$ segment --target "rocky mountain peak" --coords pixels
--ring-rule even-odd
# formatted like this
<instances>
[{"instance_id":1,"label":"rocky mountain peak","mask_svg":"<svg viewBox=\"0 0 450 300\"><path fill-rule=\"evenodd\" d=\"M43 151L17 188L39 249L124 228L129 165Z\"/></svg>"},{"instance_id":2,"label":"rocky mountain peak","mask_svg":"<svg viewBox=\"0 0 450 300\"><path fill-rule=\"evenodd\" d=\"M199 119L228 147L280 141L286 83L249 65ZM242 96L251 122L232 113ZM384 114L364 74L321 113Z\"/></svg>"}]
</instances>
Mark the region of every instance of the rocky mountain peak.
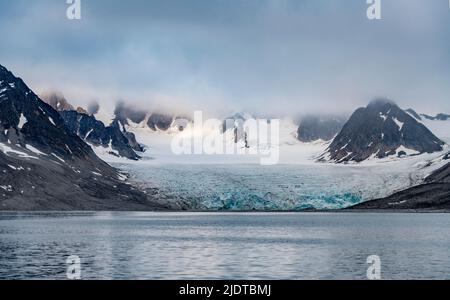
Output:
<instances>
[{"instance_id":1,"label":"rocky mountain peak","mask_svg":"<svg viewBox=\"0 0 450 300\"><path fill-rule=\"evenodd\" d=\"M87 157L93 154L89 147L79 140L65 130L64 122L58 113L49 105L41 100L37 95L33 93L21 79L16 77L2 66L0 74L0 141L16 142L21 145L29 144L45 152L50 152L55 151L55 154L67 157L71 157L74 155L78 157Z\"/></svg>"},{"instance_id":2,"label":"rocky mountain peak","mask_svg":"<svg viewBox=\"0 0 450 300\"><path fill-rule=\"evenodd\" d=\"M378 99L369 103L367 107L357 109L353 114L333 141L322 159L328 159L339 163L352 161L359 162L371 158L383 158L394 155L399 156L415 155L423 153L430 153L442 150L444 143L440 140L429 130L421 123L390 100Z\"/></svg>"},{"instance_id":3,"label":"rocky mountain peak","mask_svg":"<svg viewBox=\"0 0 450 300\"><path fill-rule=\"evenodd\" d=\"M153 202L143 193L123 182L124 178L118 171L98 158L89 146L75 134L68 129L59 113L30 90L22 80L16 77L4 67L0 66L0 183L8 188L0 193L0 210L101 210L146 209L160 206Z\"/></svg>"}]
</instances>

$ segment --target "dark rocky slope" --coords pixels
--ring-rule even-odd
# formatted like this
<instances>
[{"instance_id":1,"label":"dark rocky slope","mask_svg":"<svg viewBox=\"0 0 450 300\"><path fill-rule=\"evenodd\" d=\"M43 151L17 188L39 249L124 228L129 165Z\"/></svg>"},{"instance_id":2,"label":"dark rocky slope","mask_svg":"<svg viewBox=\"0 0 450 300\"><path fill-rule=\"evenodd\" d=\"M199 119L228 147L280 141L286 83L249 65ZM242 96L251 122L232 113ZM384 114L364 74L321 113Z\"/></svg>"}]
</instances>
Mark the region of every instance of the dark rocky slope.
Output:
<instances>
[{"instance_id":1,"label":"dark rocky slope","mask_svg":"<svg viewBox=\"0 0 450 300\"><path fill-rule=\"evenodd\" d=\"M397 193L384 199L379 199L362 203L351 208L351 210L374 210L372 209L389 210L450 210L450 163L449 163L426 178L425 182L422 184Z\"/></svg>"},{"instance_id":2,"label":"dark rocky slope","mask_svg":"<svg viewBox=\"0 0 450 300\"><path fill-rule=\"evenodd\" d=\"M379 158L383 158L394 155L399 156L407 155L405 149L412 152L418 153L430 153L442 151L444 143L439 139L429 130L408 113L399 108L395 103L387 100L375 100L366 107L356 110L333 141L321 159L328 159L340 163L353 161L360 162L372 157Z\"/></svg>"},{"instance_id":3,"label":"dark rocky slope","mask_svg":"<svg viewBox=\"0 0 450 300\"><path fill-rule=\"evenodd\" d=\"M137 160L141 158L135 151L142 152L146 149L137 142L134 134L126 131L123 123L120 118L116 116L116 119L108 126L96 119L95 115L87 111L98 111L98 103L90 103L88 110L79 107L76 109L70 104L62 94L58 93L48 93L43 96L44 101L51 105L54 109L58 111L62 117L66 126L72 134L76 134L82 139L94 147L99 147L110 148L109 153L114 156L123 157L133 160Z\"/></svg>"},{"instance_id":4,"label":"dark rocky slope","mask_svg":"<svg viewBox=\"0 0 450 300\"><path fill-rule=\"evenodd\" d=\"M144 151L143 147L137 142L133 133L127 132L119 121L114 121L110 126L106 126L100 121L95 118L95 116L82 113L72 110L60 112L66 126L72 134L77 134L82 139L94 146L100 147L110 148L110 154L134 160L140 159L140 156L134 151Z\"/></svg>"},{"instance_id":5,"label":"dark rocky slope","mask_svg":"<svg viewBox=\"0 0 450 300\"><path fill-rule=\"evenodd\" d=\"M20 78L17 78L5 68L0 65L0 210L150 210L166 208L165 206L150 198L142 192L125 183L121 175L113 168L98 158L86 143L67 129L59 113L33 93Z\"/></svg>"}]
</instances>

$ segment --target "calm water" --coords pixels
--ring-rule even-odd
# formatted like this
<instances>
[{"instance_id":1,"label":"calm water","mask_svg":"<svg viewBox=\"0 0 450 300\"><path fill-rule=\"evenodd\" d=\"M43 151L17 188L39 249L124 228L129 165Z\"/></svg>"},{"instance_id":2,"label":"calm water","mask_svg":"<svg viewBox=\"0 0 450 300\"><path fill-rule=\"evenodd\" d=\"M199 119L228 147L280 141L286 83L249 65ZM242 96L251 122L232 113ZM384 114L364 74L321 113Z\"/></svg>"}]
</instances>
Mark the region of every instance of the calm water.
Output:
<instances>
[{"instance_id":1,"label":"calm water","mask_svg":"<svg viewBox=\"0 0 450 300\"><path fill-rule=\"evenodd\" d=\"M83 279L116 279L365 279L367 267L366 258L370 255L379 255L382 261L382 277L386 279L402 279L425 278L450 279L450 215L442 214L358 214L336 213L237 214L171 213L58 213L22 214L0 213L0 279L64 279L66 272L65 259L72 254L81 257Z\"/></svg>"}]
</instances>

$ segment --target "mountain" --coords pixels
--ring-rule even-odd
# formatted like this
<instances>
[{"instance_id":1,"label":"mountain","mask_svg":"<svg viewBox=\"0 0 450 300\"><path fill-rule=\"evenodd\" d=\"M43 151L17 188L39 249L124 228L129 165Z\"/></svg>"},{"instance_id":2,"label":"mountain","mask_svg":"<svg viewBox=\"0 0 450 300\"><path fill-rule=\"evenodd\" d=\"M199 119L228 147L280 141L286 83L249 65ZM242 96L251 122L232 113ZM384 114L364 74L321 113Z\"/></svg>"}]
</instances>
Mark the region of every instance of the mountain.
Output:
<instances>
[{"instance_id":1,"label":"mountain","mask_svg":"<svg viewBox=\"0 0 450 300\"><path fill-rule=\"evenodd\" d=\"M89 145L68 129L59 113L48 104L42 101L21 79L16 77L4 67L0 65L0 210L151 210L165 208L154 199L149 198L146 194L125 183L126 178L116 170L98 158Z\"/></svg>"},{"instance_id":2,"label":"mountain","mask_svg":"<svg viewBox=\"0 0 450 300\"><path fill-rule=\"evenodd\" d=\"M63 119L66 127L72 134L76 134L87 143L94 147L101 147L106 149L107 153L114 156L127 158L133 160L137 160L141 157L134 151L142 152L145 150L136 140L134 134L126 131L125 127L121 126L121 122L118 117L108 127L102 122L96 119L95 115L80 107L75 110L74 108L61 93L48 93L43 96L44 101L51 105L54 109L58 111ZM96 103L91 104L89 110L97 112L98 108Z\"/></svg>"},{"instance_id":3,"label":"mountain","mask_svg":"<svg viewBox=\"0 0 450 300\"><path fill-rule=\"evenodd\" d=\"M133 160L137 160L141 157L134 151L144 151L143 147L136 141L134 134L126 131L119 121L114 121L110 126L106 126L100 121L96 120L95 116L72 110L68 110L60 113L68 130L73 134L76 134L91 145L95 147L100 147L107 148L109 154L120 157L124 157Z\"/></svg>"},{"instance_id":4,"label":"mountain","mask_svg":"<svg viewBox=\"0 0 450 300\"><path fill-rule=\"evenodd\" d=\"M438 114L434 116L430 116L425 114L419 114L414 111L410 109L406 111L424 125L438 137L447 143L450 143L450 115L442 113Z\"/></svg>"},{"instance_id":5,"label":"mountain","mask_svg":"<svg viewBox=\"0 0 450 300\"><path fill-rule=\"evenodd\" d=\"M406 112L419 121L423 120L422 119L422 117L414 110L410 108L408 109L406 109L405 112Z\"/></svg>"},{"instance_id":6,"label":"mountain","mask_svg":"<svg viewBox=\"0 0 450 300\"><path fill-rule=\"evenodd\" d=\"M388 100L380 99L371 102L367 107L357 109L344 126L341 131L335 138L325 153L320 159L334 161L338 163L351 162L360 162L370 158L383 158L395 155L399 157L424 153L431 153L443 150L444 143L439 139L426 127L407 112L399 108L394 102Z\"/></svg>"},{"instance_id":7,"label":"mountain","mask_svg":"<svg viewBox=\"0 0 450 300\"><path fill-rule=\"evenodd\" d=\"M120 127L122 135L126 138L126 142L127 148L130 146L132 150L139 152L145 152L145 147L137 141L135 134L131 132L127 131L124 125L118 122L114 121L111 125L113 127ZM113 142L113 146L114 148L114 144Z\"/></svg>"},{"instance_id":8,"label":"mountain","mask_svg":"<svg viewBox=\"0 0 450 300\"><path fill-rule=\"evenodd\" d=\"M431 116L424 114L420 115L424 118L428 120L437 121L445 121L450 120L450 115L448 114L440 113L435 116Z\"/></svg>"},{"instance_id":9,"label":"mountain","mask_svg":"<svg viewBox=\"0 0 450 300\"><path fill-rule=\"evenodd\" d=\"M347 119L343 117L337 116L329 116L309 115L302 118L298 129L298 139L303 142L311 142L320 140L324 141L328 141L333 139L339 132L341 130Z\"/></svg>"},{"instance_id":10,"label":"mountain","mask_svg":"<svg viewBox=\"0 0 450 300\"><path fill-rule=\"evenodd\" d=\"M424 183L422 184L397 193L384 199L378 199L362 203L350 208L352 210L383 209L396 210L450 210L450 162L448 164L439 169L426 178ZM449 156L448 153L447 156L447 160Z\"/></svg>"}]
</instances>

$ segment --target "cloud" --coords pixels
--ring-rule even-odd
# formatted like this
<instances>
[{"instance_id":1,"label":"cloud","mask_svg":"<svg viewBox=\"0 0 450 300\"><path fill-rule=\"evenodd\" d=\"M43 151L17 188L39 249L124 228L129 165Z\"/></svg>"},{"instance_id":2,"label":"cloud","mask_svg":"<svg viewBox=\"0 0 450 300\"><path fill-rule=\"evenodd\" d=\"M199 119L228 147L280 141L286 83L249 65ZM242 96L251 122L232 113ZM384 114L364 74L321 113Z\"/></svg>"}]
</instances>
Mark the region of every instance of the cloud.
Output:
<instances>
[{"instance_id":1,"label":"cloud","mask_svg":"<svg viewBox=\"0 0 450 300\"><path fill-rule=\"evenodd\" d=\"M425 112L450 111L450 72L448 68L450 61L450 19L447 5L438 1L404 0L382 1L383 21L368 21L366 15L367 1L327 0L199 0L107 1L97 0L83 1L82 21L70 21L65 18L65 1L50 0L36 1L19 0L13 1L0 0L0 35L2 39L0 62L25 79L37 92L55 88L63 91L68 98L85 106L93 99L102 99L100 104L113 110L118 99L125 99L126 103L148 110L170 109L191 112L196 108L213 111L236 110L250 110L259 113L288 113L323 110L329 111L347 111L366 104L374 97L390 97L404 107L412 107Z\"/></svg>"},{"instance_id":2,"label":"cloud","mask_svg":"<svg viewBox=\"0 0 450 300\"><path fill-rule=\"evenodd\" d=\"M92 101L88 104L87 109L88 114L93 115L97 114L99 112L100 108L100 106L98 102L96 101Z\"/></svg>"},{"instance_id":3,"label":"cloud","mask_svg":"<svg viewBox=\"0 0 450 300\"><path fill-rule=\"evenodd\" d=\"M48 91L40 95L40 98L51 106L58 111L73 110L74 108L67 100L61 92L55 91Z\"/></svg>"},{"instance_id":4,"label":"cloud","mask_svg":"<svg viewBox=\"0 0 450 300\"><path fill-rule=\"evenodd\" d=\"M145 119L147 112L145 111L140 110L134 107L126 105L124 102L120 101L116 104L114 111L114 114L116 118L117 119L124 122L125 123L127 123L127 119L129 119L135 123L140 123Z\"/></svg>"}]
</instances>

